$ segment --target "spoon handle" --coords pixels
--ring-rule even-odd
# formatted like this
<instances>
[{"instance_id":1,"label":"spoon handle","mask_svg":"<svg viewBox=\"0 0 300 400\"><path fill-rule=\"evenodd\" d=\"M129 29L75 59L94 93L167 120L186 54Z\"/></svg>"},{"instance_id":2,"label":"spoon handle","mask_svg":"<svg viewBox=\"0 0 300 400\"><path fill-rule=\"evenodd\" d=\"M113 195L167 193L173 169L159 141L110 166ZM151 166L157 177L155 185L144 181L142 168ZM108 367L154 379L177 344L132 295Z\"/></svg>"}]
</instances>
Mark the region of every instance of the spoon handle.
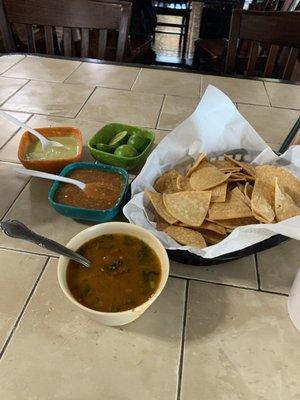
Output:
<instances>
[{"instance_id":1,"label":"spoon handle","mask_svg":"<svg viewBox=\"0 0 300 400\"><path fill-rule=\"evenodd\" d=\"M0 115L4 118L13 123L25 129L34 135L42 142L46 142L47 140L44 136L26 124L22 122L16 118L5 112L0 110Z\"/></svg>"},{"instance_id":2,"label":"spoon handle","mask_svg":"<svg viewBox=\"0 0 300 400\"><path fill-rule=\"evenodd\" d=\"M31 242L56 253L64 256L78 262L86 267L90 267L90 262L81 255L62 245L52 240L39 235L32 231L26 226L18 220L8 220L0 222L0 228L6 235L14 238L21 239Z\"/></svg>"},{"instance_id":3,"label":"spoon handle","mask_svg":"<svg viewBox=\"0 0 300 400\"><path fill-rule=\"evenodd\" d=\"M50 145L58 147L63 147L63 144L62 144L58 142L51 141L47 139L41 134L37 131L25 123L22 122L16 118L5 112L0 110L0 115L4 118L22 128L28 131L39 139L42 144L42 148L46 147Z\"/></svg>"},{"instance_id":4,"label":"spoon handle","mask_svg":"<svg viewBox=\"0 0 300 400\"><path fill-rule=\"evenodd\" d=\"M35 177L47 179L60 181L73 184L80 188L80 189L84 190L86 184L82 182L75 179L70 178L58 175L47 173L40 171L32 170L28 169L17 168L13 169L18 173Z\"/></svg>"}]
</instances>

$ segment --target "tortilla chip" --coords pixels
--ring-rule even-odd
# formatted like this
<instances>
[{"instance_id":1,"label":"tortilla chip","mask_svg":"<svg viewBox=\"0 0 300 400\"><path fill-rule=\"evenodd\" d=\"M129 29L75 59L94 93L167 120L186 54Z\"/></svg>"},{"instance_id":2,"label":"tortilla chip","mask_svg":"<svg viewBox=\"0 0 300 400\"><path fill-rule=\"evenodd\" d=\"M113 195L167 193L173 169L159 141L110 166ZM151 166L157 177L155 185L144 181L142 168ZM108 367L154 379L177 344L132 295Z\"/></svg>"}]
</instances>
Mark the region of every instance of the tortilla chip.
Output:
<instances>
[{"instance_id":1,"label":"tortilla chip","mask_svg":"<svg viewBox=\"0 0 300 400\"><path fill-rule=\"evenodd\" d=\"M208 162L204 161L199 169L192 173L190 180L191 187L195 190L207 190L219 185L224 182L228 179L229 175L226 175L221 172L215 167Z\"/></svg>"},{"instance_id":2,"label":"tortilla chip","mask_svg":"<svg viewBox=\"0 0 300 400\"><path fill-rule=\"evenodd\" d=\"M174 226L170 226L163 231L168 234L171 237L177 242L180 244L185 245L202 248L206 247L206 243L201 233L194 230L182 227Z\"/></svg>"},{"instance_id":3,"label":"tortilla chip","mask_svg":"<svg viewBox=\"0 0 300 400\"><path fill-rule=\"evenodd\" d=\"M237 173L241 171L241 168L235 167L229 167L227 168L219 168L220 171L224 173L230 173L228 172Z\"/></svg>"},{"instance_id":4,"label":"tortilla chip","mask_svg":"<svg viewBox=\"0 0 300 400\"><path fill-rule=\"evenodd\" d=\"M250 207L251 207L251 201L248 200L245 196L243 192L237 187L235 188L231 191L231 192L233 196L236 196L240 198L240 200L241 200Z\"/></svg>"},{"instance_id":5,"label":"tortilla chip","mask_svg":"<svg viewBox=\"0 0 300 400\"><path fill-rule=\"evenodd\" d=\"M229 161L223 159L221 160L217 159L219 160L210 160L210 163L216 167L217 168L221 170L222 169L227 169L235 171L239 171L242 168L234 165Z\"/></svg>"},{"instance_id":6,"label":"tortilla chip","mask_svg":"<svg viewBox=\"0 0 300 400\"><path fill-rule=\"evenodd\" d=\"M295 216L300 215L300 208L296 206L294 201L278 184L278 180L276 177L275 186L275 212L277 221L279 222Z\"/></svg>"},{"instance_id":7,"label":"tortilla chip","mask_svg":"<svg viewBox=\"0 0 300 400\"><path fill-rule=\"evenodd\" d=\"M218 233L212 231L206 230L208 231L205 231L203 229L202 234L206 242L213 245L218 243L227 237L225 236L227 235L221 235Z\"/></svg>"},{"instance_id":8,"label":"tortilla chip","mask_svg":"<svg viewBox=\"0 0 300 400\"><path fill-rule=\"evenodd\" d=\"M209 230L222 234L226 234L226 230L223 226L219 225L214 222L206 220L205 219L200 227L193 227L184 223L180 222L175 223L175 226L179 226L196 230L200 232L203 230Z\"/></svg>"},{"instance_id":9,"label":"tortilla chip","mask_svg":"<svg viewBox=\"0 0 300 400\"><path fill-rule=\"evenodd\" d=\"M171 225L166 221L156 212L155 213L156 229L162 231L167 228L167 227Z\"/></svg>"},{"instance_id":10,"label":"tortilla chip","mask_svg":"<svg viewBox=\"0 0 300 400\"><path fill-rule=\"evenodd\" d=\"M270 184L275 186L275 179L277 176L278 184L295 202L298 206L300 203L300 180L290 172L282 167L271 165L256 166L256 173L258 178Z\"/></svg>"},{"instance_id":11,"label":"tortilla chip","mask_svg":"<svg viewBox=\"0 0 300 400\"><path fill-rule=\"evenodd\" d=\"M173 193L178 191L177 186L177 179L180 174L175 170L171 170L164 173L158 178L157 179L154 184L154 188L156 192L163 193Z\"/></svg>"},{"instance_id":12,"label":"tortilla chip","mask_svg":"<svg viewBox=\"0 0 300 400\"><path fill-rule=\"evenodd\" d=\"M221 234L221 235L225 235L226 233L226 229L222 226L221 226L214 222L206 220L204 220L201 226L198 228L197 229L201 231L202 230L208 230Z\"/></svg>"},{"instance_id":13,"label":"tortilla chip","mask_svg":"<svg viewBox=\"0 0 300 400\"><path fill-rule=\"evenodd\" d=\"M241 167L243 171L247 172L245 173L255 178L256 177L256 173L255 169L251 164L241 161L239 161L233 158L232 156L224 155L225 160L226 160L237 166Z\"/></svg>"},{"instance_id":14,"label":"tortilla chip","mask_svg":"<svg viewBox=\"0 0 300 400\"><path fill-rule=\"evenodd\" d=\"M211 196L211 192L191 191L187 191L170 194L163 194L163 201L166 208L168 212L176 219L193 227L199 227L203 222L206 216L210 202Z\"/></svg>"},{"instance_id":15,"label":"tortilla chip","mask_svg":"<svg viewBox=\"0 0 300 400\"><path fill-rule=\"evenodd\" d=\"M227 229L232 229L232 230L240 226L255 224L257 223L257 220L255 218L251 217L247 217L243 218L237 218L233 219L221 220L216 221L216 223L223 227Z\"/></svg>"},{"instance_id":16,"label":"tortilla chip","mask_svg":"<svg viewBox=\"0 0 300 400\"><path fill-rule=\"evenodd\" d=\"M170 224L174 224L178 220L175 218L168 212L163 203L163 199L161 194L153 191L145 190L146 195L148 196L155 210L159 216Z\"/></svg>"},{"instance_id":17,"label":"tortilla chip","mask_svg":"<svg viewBox=\"0 0 300 400\"><path fill-rule=\"evenodd\" d=\"M253 186L247 182L245 185L244 190L244 194L247 199L251 202L251 199L253 190Z\"/></svg>"},{"instance_id":18,"label":"tortilla chip","mask_svg":"<svg viewBox=\"0 0 300 400\"><path fill-rule=\"evenodd\" d=\"M225 202L227 194L227 190L228 182L225 182L211 189L211 202Z\"/></svg>"},{"instance_id":19,"label":"tortilla chip","mask_svg":"<svg viewBox=\"0 0 300 400\"><path fill-rule=\"evenodd\" d=\"M190 177L193 172L197 170L203 160L205 159L207 160L206 154L204 153L200 153L194 163L189 169L186 175L188 177Z\"/></svg>"},{"instance_id":20,"label":"tortilla chip","mask_svg":"<svg viewBox=\"0 0 300 400\"><path fill-rule=\"evenodd\" d=\"M227 200L223 203L213 203L210 208L208 214L208 218L211 220L219 220L239 218L248 217L252 217L252 212L248 205L237 196L229 192L227 195Z\"/></svg>"},{"instance_id":21,"label":"tortilla chip","mask_svg":"<svg viewBox=\"0 0 300 400\"><path fill-rule=\"evenodd\" d=\"M192 190L191 185L190 187L190 182L189 178L178 175L176 183L178 191L185 191Z\"/></svg>"},{"instance_id":22,"label":"tortilla chip","mask_svg":"<svg viewBox=\"0 0 300 400\"><path fill-rule=\"evenodd\" d=\"M264 223L264 219L267 223L271 223L275 220L274 203L274 187L266 182L265 182L258 178L255 182L251 199L251 207L253 212L255 212L255 217Z\"/></svg>"}]
</instances>

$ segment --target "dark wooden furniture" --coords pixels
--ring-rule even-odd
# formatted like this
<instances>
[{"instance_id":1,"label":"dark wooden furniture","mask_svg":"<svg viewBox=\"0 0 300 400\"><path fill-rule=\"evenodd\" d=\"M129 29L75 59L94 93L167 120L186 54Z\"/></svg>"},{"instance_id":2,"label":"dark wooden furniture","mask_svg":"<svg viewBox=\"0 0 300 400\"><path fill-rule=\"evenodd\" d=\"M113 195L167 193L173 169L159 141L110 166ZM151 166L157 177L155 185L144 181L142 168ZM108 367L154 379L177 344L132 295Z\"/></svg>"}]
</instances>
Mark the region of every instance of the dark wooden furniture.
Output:
<instances>
[{"instance_id":1,"label":"dark wooden furniture","mask_svg":"<svg viewBox=\"0 0 300 400\"><path fill-rule=\"evenodd\" d=\"M256 65L261 44L270 46L263 73L263 77L271 77L276 67L281 47L288 47L290 50L279 76L283 79L290 79L299 52L300 44L300 13L296 12L264 12L256 11L234 10L231 22L230 33L224 73L229 74L233 74L236 70L236 64L238 44L240 40L245 40L253 42L251 46L250 53L245 71L245 75L256 76Z\"/></svg>"},{"instance_id":2,"label":"dark wooden furniture","mask_svg":"<svg viewBox=\"0 0 300 400\"><path fill-rule=\"evenodd\" d=\"M189 30L190 14L192 9L191 0L181 0L171 1L159 0L155 0L154 5L157 15L163 15L178 16L182 18L182 23L157 22L157 26L167 27L172 28L179 28L181 32L175 31L166 31L156 30L156 33L179 35L180 39L179 45L182 46L182 58L184 59L186 57L187 43Z\"/></svg>"},{"instance_id":3,"label":"dark wooden furniture","mask_svg":"<svg viewBox=\"0 0 300 400\"><path fill-rule=\"evenodd\" d=\"M224 63L225 61L228 43L228 35L227 37L215 38L201 38L195 41L194 46L195 46L193 62L193 66L196 70L201 67L217 72L222 72L224 68ZM289 11L294 1L295 0L266 0L260 1L254 0L250 3L249 10L266 11ZM244 43L240 42L239 52L240 61L243 65L245 57L248 57L249 50L249 46ZM244 5L244 0L240 0L236 5L236 9L243 9Z\"/></svg>"},{"instance_id":4,"label":"dark wooden furniture","mask_svg":"<svg viewBox=\"0 0 300 400\"><path fill-rule=\"evenodd\" d=\"M31 54L36 52L35 34L34 27L41 26L44 31L46 54L54 54L55 45L55 27L63 27L63 54L71 57L74 53L74 45L72 37L72 28L76 28L80 29L80 57L89 57L90 34L92 29L93 34L97 33L97 58L103 58L105 54L107 45L108 30L118 31L118 37L116 46L115 59L120 62L124 59L129 29L131 10L131 3L126 1L110 2L101 2L89 0L0 0L0 27L3 39L5 49L8 53L16 51L16 44L11 25L14 24L21 24L26 28L28 50Z\"/></svg>"}]
</instances>

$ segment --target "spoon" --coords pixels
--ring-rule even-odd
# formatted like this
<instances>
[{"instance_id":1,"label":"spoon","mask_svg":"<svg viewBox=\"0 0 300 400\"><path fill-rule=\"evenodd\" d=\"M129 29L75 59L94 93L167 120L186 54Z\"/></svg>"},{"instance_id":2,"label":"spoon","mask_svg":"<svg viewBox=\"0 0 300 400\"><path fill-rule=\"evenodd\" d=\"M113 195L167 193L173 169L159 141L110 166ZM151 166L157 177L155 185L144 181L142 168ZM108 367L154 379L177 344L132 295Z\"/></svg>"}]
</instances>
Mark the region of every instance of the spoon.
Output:
<instances>
[{"instance_id":1,"label":"spoon","mask_svg":"<svg viewBox=\"0 0 300 400\"><path fill-rule=\"evenodd\" d=\"M39 246L47 249L60 255L64 256L77 262L86 267L90 267L90 262L85 258L79 254L64 246L52 240L39 235L32 231L26 226L18 220L8 220L0 222L0 228L7 236L28 241L38 245Z\"/></svg>"},{"instance_id":2,"label":"spoon","mask_svg":"<svg viewBox=\"0 0 300 400\"><path fill-rule=\"evenodd\" d=\"M86 190L85 189L87 185L84 183L78 180L58 175L43 172L34 170L27 169L15 168L15 172L25 175L42 178L46 179L59 181L76 185L78 187L82 190Z\"/></svg>"},{"instance_id":3,"label":"spoon","mask_svg":"<svg viewBox=\"0 0 300 400\"><path fill-rule=\"evenodd\" d=\"M41 134L26 124L22 122L16 118L7 113L3 111L0 111L0 115L4 118L13 123L25 129L35 136L40 140L42 146L42 150L45 151L50 147L64 147L64 145L58 142L49 140L47 139Z\"/></svg>"}]
</instances>

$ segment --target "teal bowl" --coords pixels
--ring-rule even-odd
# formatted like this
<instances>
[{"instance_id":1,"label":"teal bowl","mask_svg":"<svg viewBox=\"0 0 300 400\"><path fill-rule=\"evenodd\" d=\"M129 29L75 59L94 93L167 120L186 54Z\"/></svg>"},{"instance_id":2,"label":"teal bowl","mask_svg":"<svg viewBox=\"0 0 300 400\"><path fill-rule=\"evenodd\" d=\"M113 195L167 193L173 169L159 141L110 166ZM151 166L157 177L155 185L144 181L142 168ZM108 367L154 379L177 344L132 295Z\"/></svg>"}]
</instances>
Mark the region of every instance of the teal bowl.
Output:
<instances>
[{"instance_id":1,"label":"teal bowl","mask_svg":"<svg viewBox=\"0 0 300 400\"><path fill-rule=\"evenodd\" d=\"M60 176L67 176L72 171L78 169L95 169L110 172L119 173L123 178L124 184L122 192L117 202L114 207L110 209L100 210L77 207L67 205L58 203L54 200L56 191L61 183L55 180L51 187L48 196L49 204L59 213L67 217L79 220L101 223L109 221L116 217L121 210L122 202L126 194L128 186L128 173L124 169L108 165L90 163L86 162L79 162L67 165L60 173Z\"/></svg>"},{"instance_id":2,"label":"teal bowl","mask_svg":"<svg viewBox=\"0 0 300 400\"><path fill-rule=\"evenodd\" d=\"M155 134L152 132L145 129L134 126L117 123L111 123L106 125L102 128L89 140L88 145L89 150L92 156L98 161L102 163L108 164L120 167L129 170L133 169L145 162L152 148L155 138ZM108 144L111 139L118 133L122 131L127 131L129 136L136 133L148 139L148 144L144 151L134 157L124 157L100 150L94 147L97 143Z\"/></svg>"}]
</instances>

